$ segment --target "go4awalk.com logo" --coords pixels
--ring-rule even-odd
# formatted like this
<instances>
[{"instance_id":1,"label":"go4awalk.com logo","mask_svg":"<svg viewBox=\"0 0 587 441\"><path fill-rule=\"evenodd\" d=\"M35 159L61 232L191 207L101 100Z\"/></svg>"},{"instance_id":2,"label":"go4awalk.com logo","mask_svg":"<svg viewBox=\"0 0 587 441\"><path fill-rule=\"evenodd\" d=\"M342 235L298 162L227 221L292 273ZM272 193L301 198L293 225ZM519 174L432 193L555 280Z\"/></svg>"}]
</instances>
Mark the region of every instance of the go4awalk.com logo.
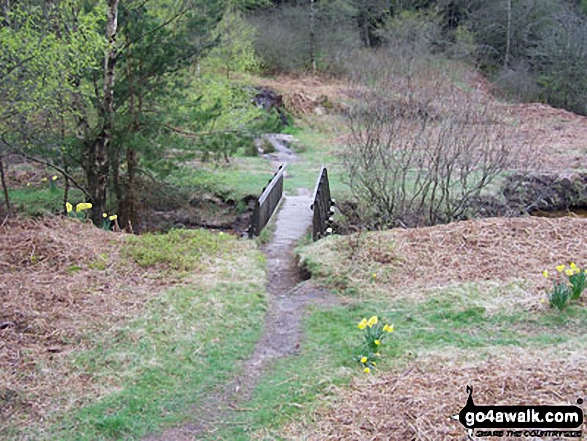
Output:
<instances>
[{"instance_id":1,"label":"go4awalk.com logo","mask_svg":"<svg viewBox=\"0 0 587 441\"><path fill-rule=\"evenodd\" d=\"M579 438L583 435L580 428L584 420L582 409L575 405L555 406L479 406L474 404L472 396L473 391L472 387L467 386L468 399L466 404L459 414L454 416L468 431L470 436L483 437L568 437ZM576 404L583 405L583 399L578 399Z\"/></svg>"}]
</instances>

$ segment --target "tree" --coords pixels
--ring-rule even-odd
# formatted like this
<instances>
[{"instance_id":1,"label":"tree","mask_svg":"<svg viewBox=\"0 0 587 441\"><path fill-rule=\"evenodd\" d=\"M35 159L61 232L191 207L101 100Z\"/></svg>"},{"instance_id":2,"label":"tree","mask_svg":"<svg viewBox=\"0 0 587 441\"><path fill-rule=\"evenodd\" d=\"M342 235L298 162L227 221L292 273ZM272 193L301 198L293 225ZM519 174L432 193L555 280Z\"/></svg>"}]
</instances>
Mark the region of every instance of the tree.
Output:
<instances>
[{"instance_id":1,"label":"tree","mask_svg":"<svg viewBox=\"0 0 587 441\"><path fill-rule=\"evenodd\" d=\"M587 115L587 19L577 14L570 8L552 17L553 21L547 31L543 33L536 48L531 55L539 76L539 80L545 100L555 106L571 110L582 115Z\"/></svg>"},{"instance_id":2,"label":"tree","mask_svg":"<svg viewBox=\"0 0 587 441\"><path fill-rule=\"evenodd\" d=\"M478 46L478 57L485 68L508 67L518 60L528 60L542 33L549 25L551 18L561 7L560 2L547 0L502 0L489 2L478 0L470 0L467 24L475 36Z\"/></svg>"},{"instance_id":3,"label":"tree","mask_svg":"<svg viewBox=\"0 0 587 441\"><path fill-rule=\"evenodd\" d=\"M257 70L260 65L260 61L255 53L254 42L256 35L255 28L247 24L243 17L242 13L235 6L230 5L224 14L222 19L212 34L212 38L220 43L212 49L207 57L207 63L213 66L220 66L225 70L227 80L230 80L230 72L248 72Z\"/></svg>"},{"instance_id":4,"label":"tree","mask_svg":"<svg viewBox=\"0 0 587 441\"><path fill-rule=\"evenodd\" d=\"M110 43L106 55L101 94L98 86L99 80L94 77L97 123L91 124L94 119L90 112L83 117L85 134L82 146L82 164L93 204L92 217L95 223L99 223L106 206L109 179L117 199L119 219L122 225L129 226L135 231L139 230L137 179L141 153L155 154L156 150L150 144L163 128L161 122L165 108L159 107L163 97L175 88L174 97L181 82L180 73L213 46L212 32L222 13L222 2L206 2L195 0L181 4L147 3L121 3L111 0L106 28L107 37ZM159 148L159 155L163 155L163 149Z\"/></svg>"},{"instance_id":5,"label":"tree","mask_svg":"<svg viewBox=\"0 0 587 441\"><path fill-rule=\"evenodd\" d=\"M119 0L107 0L106 35L107 46L104 64L104 77L102 102L98 109L101 120L100 132L94 142L86 140L83 155L88 189L93 204L91 217L94 224L99 225L102 221L102 213L106 210L107 184L109 173L108 151L112 142L115 110L114 103L115 72L118 56L116 44L118 29L118 10Z\"/></svg>"},{"instance_id":6,"label":"tree","mask_svg":"<svg viewBox=\"0 0 587 441\"><path fill-rule=\"evenodd\" d=\"M0 110L0 139L5 153L17 153L25 155L32 160L44 158L41 162L60 171L66 178L66 185L72 182L81 187L77 182L68 175L69 141L79 134L77 123L79 116L91 103L84 95L84 88L79 79L88 72L95 72L99 68L95 62L97 55L106 48L98 30L103 16L97 7L81 8L77 2L67 3L49 1L39 4L33 2L3 3L3 20L0 26L0 44L3 49L0 55L0 94L3 106Z\"/></svg>"}]
</instances>

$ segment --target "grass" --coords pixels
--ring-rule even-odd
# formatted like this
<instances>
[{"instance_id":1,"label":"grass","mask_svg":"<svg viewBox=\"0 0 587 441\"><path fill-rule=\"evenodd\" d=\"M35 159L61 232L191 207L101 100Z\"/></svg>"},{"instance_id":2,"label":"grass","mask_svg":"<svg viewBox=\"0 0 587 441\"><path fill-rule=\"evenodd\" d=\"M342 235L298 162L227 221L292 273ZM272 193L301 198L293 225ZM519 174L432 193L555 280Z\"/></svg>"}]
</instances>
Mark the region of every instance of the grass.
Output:
<instances>
[{"instance_id":1,"label":"grass","mask_svg":"<svg viewBox=\"0 0 587 441\"><path fill-rule=\"evenodd\" d=\"M272 177L274 172L268 159L260 157L239 157L233 159L230 164L221 164L206 163L198 164L198 168L188 164L173 172L169 179L170 183L192 191L219 195L226 199L232 199L237 201L248 195L259 195ZM297 188L314 189L321 166L325 165L328 169L331 192L335 199L341 199L349 196L350 191L347 185L342 181L343 170L336 152L338 148L332 144L332 134L326 131L318 131L314 128L302 126L303 127L285 127L284 132L292 134L300 141L297 145L302 146L297 148L295 143L292 147L300 157L300 162L295 162L288 165L288 177L285 182L284 191L288 194L294 194Z\"/></svg>"},{"instance_id":2,"label":"grass","mask_svg":"<svg viewBox=\"0 0 587 441\"><path fill-rule=\"evenodd\" d=\"M189 165L185 165L173 173L169 178L170 183L197 192L210 193L222 196L226 199L230 198L237 201L248 195L260 195L267 182L272 178L274 171L266 159L245 157L233 160L230 164L215 167L210 164L199 168Z\"/></svg>"},{"instance_id":3,"label":"grass","mask_svg":"<svg viewBox=\"0 0 587 441\"><path fill-rule=\"evenodd\" d=\"M157 430L161 427L186 420L193 408L205 402L206 395L228 380L235 373L237 362L249 354L260 333L260 327L253 324L263 317L263 299L259 294L230 283L209 291L191 287L171 289L151 304L143 317L109 335L97 344L94 350L81 354L73 364L86 374L108 377L118 383L118 391L84 407L56 427L61 439L105 439L136 438Z\"/></svg>"},{"instance_id":4,"label":"grass","mask_svg":"<svg viewBox=\"0 0 587 441\"><path fill-rule=\"evenodd\" d=\"M291 176L292 183L288 187L288 189L299 187L314 189L319 172L322 165L326 166L328 170L331 193L334 199L342 199L349 196L350 192L348 185L342 180L343 170L340 157L337 156L338 147L332 144L332 135L327 132L319 132L309 128L298 128L294 136L300 141L299 144L305 148L298 153L302 161L297 163L293 163L288 166L288 171Z\"/></svg>"},{"instance_id":5,"label":"grass","mask_svg":"<svg viewBox=\"0 0 587 441\"><path fill-rule=\"evenodd\" d=\"M26 187L9 189L9 195L12 205L17 207L18 211L29 216L38 216L49 213L58 213L63 211L64 197L64 191L58 187L54 190L50 189L48 183L47 186L39 187ZM84 201L84 195L79 189L70 189L69 194L69 200L75 207L75 204Z\"/></svg>"},{"instance_id":6,"label":"grass","mask_svg":"<svg viewBox=\"0 0 587 441\"><path fill-rule=\"evenodd\" d=\"M169 288L151 298L134 318L83 336L87 349L72 351L67 358L71 378L82 376L92 385L82 397L64 388L60 400L63 404L76 400L75 411L65 413L55 412L50 420L54 423L48 428L37 427L19 428L18 436L33 439L105 440L110 439L138 439L172 424L178 424L189 419L200 405L205 407L208 395L216 391L239 371L239 362L250 356L260 335L266 306L264 291L264 257L251 242L203 231L182 231L163 235L147 235L130 238L128 255L142 264L165 271L190 270L193 275L182 278L182 285Z\"/></svg>"},{"instance_id":7,"label":"grass","mask_svg":"<svg viewBox=\"0 0 587 441\"><path fill-rule=\"evenodd\" d=\"M360 281L360 277L347 278L340 293L342 306L324 308L314 307L304 322L305 338L298 355L274 362L260 380L251 399L218 435L217 439L292 439L284 435L293 421L311 426L316 413L338 398L337 392L354 378L365 378L361 368L353 359L361 351L362 333L356 325L362 318L377 315L386 322L394 323L396 331L383 345L381 362L377 368L382 374L399 372L416 359L428 359L439 354L455 357L453 363L466 359L481 360L489 354L507 353L521 348L532 353L552 354L552 348L584 347L583 337L587 329L587 308L574 303L563 312L540 306L535 295L529 307L525 298L518 303L503 303L498 298L514 299L525 294L524 280L496 280L452 282L444 286L429 287L420 295L382 295L380 283L393 290L393 269L388 281ZM336 289L354 264L360 266L358 272L370 273L371 267L381 271L382 266L375 260L388 257L386 252L393 252L394 244L389 244L390 250L379 249L371 256L360 255L362 262L352 261L347 255L347 238L332 238L317 246L311 243L300 245L297 250L321 283Z\"/></svg>"},{"instance_id":8,"label":"grass","mask_svg":"<svg viewBox=\"0 0 587 441\"><path fill-rule=\"evenodd\" d=\"M279 440L279 427L284 423L301 414L308 414L332 394L332 386L345 384L353 373L353 363L351 359L353 352L353 340L349 333L349 312L345 309L330 309L314 308L304 322L306 338L302 345L300 355L290 357L273 362L255 388L252 399L241 406L245 409L237 414L232 420L228 420L226 426L214 435L214 439L231 440L247 440L257 431L268 431Z\"/></svg>"},{"instance_id":9,"label":"grass","mask_svg":"<svg viewBox=\"0 0 587 441\"><path fill-rule=\"evenodd\" d=\"M172 230L166 234L146 234L142 236L132 236L128 238L126 251L127 255L143 267L148 267L160 265L176 270L186 271L197 269L207 256L216 255L221 248L225 252L230 251L233 240L229 235L217 235L201 230L183 230Z\"/></svg>"},{"instance_id":10,"label":"grass","mask_svg":"<svg viewBox=\"0 0 587 441\"><path fill-rule=\"evenodd\" d=\"M315 307L305 320L304 327L306 336L299 355L274 362L255 389L253 397L227 426L217 434L215 439L235 440L260 439L278 439L283 425L294 420L311 421L312 412L334 399L336 387L347 385L352 377L365 375L353 358L361 352L362 332L355 325L364 317L376 315L395 325L396 330L383 345L381 362L377 367L384 372L396 370L415 358L439 351L475 351L490 353L500 347L547 347L580 340L587 329L587 309L575 306L569 308L567 315L513 311L490 315L481 307L468 307L451 303L451 291L446 291L444 297L432 298L424 302L352 302L348 305L326 309Z\"/></svg>"}]
</instances>

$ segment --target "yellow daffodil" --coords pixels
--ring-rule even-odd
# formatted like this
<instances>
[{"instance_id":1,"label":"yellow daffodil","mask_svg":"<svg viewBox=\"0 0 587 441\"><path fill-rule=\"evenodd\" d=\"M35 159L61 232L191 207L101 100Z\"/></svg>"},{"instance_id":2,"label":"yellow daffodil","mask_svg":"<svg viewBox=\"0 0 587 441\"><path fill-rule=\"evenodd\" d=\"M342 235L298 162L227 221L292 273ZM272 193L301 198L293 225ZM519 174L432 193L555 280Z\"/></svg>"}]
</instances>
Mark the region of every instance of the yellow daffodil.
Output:
<instances>
[{"instance_id":1,"label":"yellow daffodil","mask_svg":"<svg viewBox=\"0 0 587 441\"><path fill-rule=\"evenodd\" d=\"M361 363L366 363L367 361L367 357L363 356L360 360Z\"/></svg>"},{"instance_id":2,"label":"yellow daffodil","mask_svg":"<svg viewBox=\"0 0 587 441\"><path fill-rule=\"evenodd\" d=\"M384 331L389 333L394 332L394 328L393 325L388 325L386 324L383 329Z\"/></svg>"},{"instance_id":3,"label":"yellow daffodil","mask_svg":"<svg viewBox=\"0 0 587 441\"><path fill-rule=\"evenodd\" d=\"M375 278L373 279L377 278L377 274L375 273L374 273L372 274L372 278Z\"/></svg>"},{"instance_id":4,"label":"yellow daffodil","mask_svg":"<svg viewBox=\"0 0 587 441\"><path fill-rule=\"evenodd\" d=\"M109 220L112 221L116 220L117 219L117 215L111 215L110 217L109 215Z\"/></svg>"},{"instance_id":5,"label":"yellow daffodil","mask_svg":"<svg viewBox=\"0 0 587 441\"><path fill-rule=\"evenodd\" d=\"M364 370L365 373L370 373L370 371L371 371L369 367L366 367Z\"/></svg>"},{"instance_id":6,"label":"yellow daffodil","mask_svg":"<svg viewBox=\"0 0 587 441\"><path fill-rule=\"evenodd\" d=\"M377 316L373 316L368 320L367 324L370 328L371 327L376 324L377 324L378 320Z\"/></svg>"},{"instance_id":7,"label":"yellow daffodil","mask_svg":"<svg viewBox=\"0 0 587 441\"><path fill-rule=\"evenodd\" d=\"M221 232L220 231L219 236L223 236L223 234L225 233Z\"/></svg>"},{"instance_id":8,"label":"yellow daffodil","mask_svg":"<svg viewBox=\"0 0 587 441\"><path fill-rule=\"evenodd\" d=\"M577 270L578 269L577 265L573 262L570 263L570 268L574 270Z\"/></svg>"},{"instance_id":9,"label":"yellow daffodil","mask_svg":"<svg viewBox=\"0 0 587 441\"><path fill-rule=\"evenodd\" d=\"M576 273L575 272L574 270L569 268L565 270L565 274L568 276L570 276Z\"/></svg>"},{"instance_id":10,"label":"yellow daffodil","mask_svg":"<svg viewBox=\"0 0 587 441\"><path fill-rule=\"evenodd\" d=\"M566 266L563 264L559 265L556 268L556 269L558 272L562 272L565 268Z\"/></svg>"},{"instance_id":11,"label":"yellow daffodil","mask_svg":"<svg viewBox=\"0 0 587 441\"><path fill-rule=\"evenodd\" d=\"M541 298L540 301L540 303L546 303L546 300L543 298Z\"/></svg>"},{"instance_id":12,"label":"yellow daffodil","mask_svg":"<svg viewBox=\"0 0 587 441\"><path fill-rule=\"evenodd\" d=\"M381 354L377 352L378 353L373 354L377 357L381 357Z\"/></svg>"},{"instance_id":13,"label":"yellow daffodil","mask_svg":"<svg viewBox=\"0 0 587 441\"><path fill-rule=\"evenodd\" d=\"M41 180L41 182L46 182L48 179L45 177L44 176Z\"/></svg>"},{"instance_id":14,"label":"yellow daffodil","mask_svg":"<svg viewBox=\"0 0 587 441\"><path fill-rule=\"evenodd\" d=\"M376 366L376 362L372 362L373 365Z\"/></svg>"},{"instance_id":15,"label":"yellow daffodil","mask_svg":"<svg viewBox=\"0 0 587 441\"><path fill-rule=\"evenodd\" d=\"M54 181L58 179L58 177L59 176L55 175L53 176L52 177L53 182Z\"/></svg>"},{"instance_id":16,"label":"yellow daffodil","mask_svg":"<svg viewBox=\"0 0 587 441\"><path fill-rule=\"evenodd\" d=\"M71 212L73 208L71 203L67 202L66 203L66 209L67 213L70 213Z\"/></svg>"},{"instance_id":17,"label":"yellow daffodil","mask_svg":"<svg viewBox=\"0 0 587 441\"><path fill-rule=\"evenodd\" d=\"M380 345L380 340L376 340L374 341L375 345Z\"/></svg>"},{"instance_id":18,"label":"yellow daffodil","mask_svg":"<svg viewBox=\"0 0 587 441\"><path fill-rule=\"evenodd\" d=\"M550 277L549 276L549 274L547 270L544 270L542 273L542 275L546 278Z\"/></svg>"},{"instance_id":19,"label":"yellow daffodil","mask_svg":"<svg viewBox=\"0 0 587 441\"><path fill-rule=\"evenodd\" d=\"M90 203L80 203L76 205L76 213L92 208L92 204Z\"/></svg>"},{"instance_id":20,"label":"yellow daffodil","mask_svg":"<svg viewBox=\"0 0 587 441\"><path fill-rule=\"evenodd\" d=\"M363 328L364 330L367 325L367 321L364 317L358 324L358 328L362 330Z\"/></svg>"},{"instance_id":21,"label":"yellow daffodil","mask_svg":"<svg viewBox=\"0 0 587 441\"><path fill-rule=\"evenodd\" d=\"M31 184L29 181L27 184L27 187L30 187L31 185Z\"/></svg>"},{"instance_id":22,"label":"yellow daffodil","mask_svg":"<svg viewBox=\"0 0 587 441\"><path fill-rule=\"evenodd\" d=\"M104 212L103 215L102 213L103 218L107 218L108 216L108 214Z\"/></svg>"}]
</instances>

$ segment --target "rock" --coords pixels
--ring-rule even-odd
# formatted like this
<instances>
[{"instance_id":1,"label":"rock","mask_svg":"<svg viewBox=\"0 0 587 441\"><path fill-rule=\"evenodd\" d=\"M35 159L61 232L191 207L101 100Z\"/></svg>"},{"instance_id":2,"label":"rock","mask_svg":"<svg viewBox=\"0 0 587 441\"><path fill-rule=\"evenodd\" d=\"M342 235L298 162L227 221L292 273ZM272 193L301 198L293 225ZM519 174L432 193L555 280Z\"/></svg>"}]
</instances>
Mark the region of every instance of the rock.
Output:
<instances>
[{"instance_id":1,"label":"rock","mask_svg":"<svg viewBox=\"0 0 587 441\"><path fill-rule=\"evenodd\" d=\"M269 88L261 87L256 88L257 92L253 100L253 101L257 106L261 107L268 112L275 109L279 115L283 126L288 124L287 118L283 109L284 106L283 101L283 96L278 94Z\"/></svg>"}]
</instances>

